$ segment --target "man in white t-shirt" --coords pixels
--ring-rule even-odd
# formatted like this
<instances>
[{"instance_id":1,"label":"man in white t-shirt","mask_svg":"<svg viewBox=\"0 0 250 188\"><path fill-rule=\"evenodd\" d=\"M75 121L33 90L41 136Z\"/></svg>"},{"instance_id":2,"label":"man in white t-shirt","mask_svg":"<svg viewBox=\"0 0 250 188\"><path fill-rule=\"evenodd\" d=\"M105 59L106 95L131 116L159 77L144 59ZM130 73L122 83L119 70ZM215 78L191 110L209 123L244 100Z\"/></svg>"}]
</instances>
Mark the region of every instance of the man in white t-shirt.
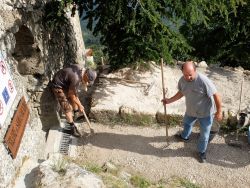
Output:
<instances>
[{"instance_id":1,"label":"man in white t-shirt","mask_svg":"<svg viewBox=\"0 0 250 188\"><path fill-rule=\"evenodd\" d=\"M192 61L186 61L182 66L182 71L183 75L180 79L178 83L178 91L173 97L164 99L161 101L165 104L169 104L176 101L185 96L186 110L183 121L184 129L182 133L177 136L184 141L188 141L192 131L192 128L196 121L198 120L200 124L200 137L198 143L199 161L203 163L206 162L206 151L209 139L210 132L213 122L214 116L219 122L222 118L221 103L221 98L218 93L213 83L204 75L196 72L196 67Z\"/></svg>"}]
</instances>

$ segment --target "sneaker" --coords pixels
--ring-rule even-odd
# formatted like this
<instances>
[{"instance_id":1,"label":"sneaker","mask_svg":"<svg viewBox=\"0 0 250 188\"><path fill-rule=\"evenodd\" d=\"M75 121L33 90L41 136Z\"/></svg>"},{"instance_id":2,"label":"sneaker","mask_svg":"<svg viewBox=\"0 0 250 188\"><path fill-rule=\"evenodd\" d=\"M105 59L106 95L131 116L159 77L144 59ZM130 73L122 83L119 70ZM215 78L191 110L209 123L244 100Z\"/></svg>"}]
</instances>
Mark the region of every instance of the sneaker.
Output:
<instances>
[{"instance_id":1,"label":"sneaker","mask_svg":"<svg viewBox=\"0 0 250 188\"><path fill-rule=\"evenodd\" d=\"M190 141L189 137L188 139L183 138L181 135L182 134L177 134L173 136L179 141L188 142Z\"/></svg>"},{"instance_id":2,"label":"sneaker","mask_svg":"<svg viewBox=\"0 0 250 188\"><path fill-rule=\"evenodd\" d=\"M78 111L74 112L74 121L78 121L83 119L84 117L84 115Z\"/></svg>"},{"instance_id":3,"label":"sneaker","mask_svg":"<svg viewBox=\"0 0 250 188\"><path fill-rule=\"evenodd\" d=\"M199 162L202 163L206 163L206 153L199 153Z\"/></svg>"},{"instance_id":4,"label":"sneaker","mask_svg":"<svg viewBox=\"0 0 250 188\"><path fill-rule=\"evenodd\" d=\"M74 125L73 124L72 130L71 134L72 132L72 136L79 137L81 137L81 135L76 126Z\"/></svg>"}]
</instances>

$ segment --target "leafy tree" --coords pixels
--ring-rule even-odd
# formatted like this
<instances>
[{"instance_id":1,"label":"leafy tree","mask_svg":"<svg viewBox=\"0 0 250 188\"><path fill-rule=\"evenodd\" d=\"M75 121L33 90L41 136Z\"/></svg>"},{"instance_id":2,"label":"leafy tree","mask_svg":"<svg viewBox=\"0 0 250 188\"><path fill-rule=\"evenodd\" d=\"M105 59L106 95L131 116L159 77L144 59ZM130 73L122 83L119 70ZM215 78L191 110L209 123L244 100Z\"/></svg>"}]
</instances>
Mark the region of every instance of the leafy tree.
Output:
<instances>
[{"instance_id":1,"label":"leafy tree","mask_svg":"<svg viewBox=\"0 0 250 188\"><path fill-rule=\"evenodd\" d=\"M44 11L45 13L43 17L43 23L46 28L47 29L51 31L56 31L54 30L60 31L63 24L64 26L67 22L67 18L65 16L65 9L64 11L65 6L63 2L55 1L57 0L53 0L50 2L45 4Z\"/></svg>"},{"instance_id":2,"label":"leafy tree","mask_svg":"<svg viewBox=\"0 0 250 188\"><path fill-rule=\"evenodd\" d=\"M219 1L211 0L161 0L157 1L151 0L130 0L126 1L122 0L111 0L107 1L103 0L83 0L82 4L87 15L83 18L88 20L88 28L93 30L94 34L102 34L101 42L106 48L104 49L110 59L111 65L116 68L134 63L142 60L145 61L154 60L158 61L162 57L169 62L171 62L172 58L180 59L187 59L188 55L193 49L187 42L183 35L179 32L179 28L183 23L190 24L198 23L207 25L209 21L209 16L213 15L213 13L217 13L223 18L227 17L229 8L235 12L236 6L242 1L236 0L223 0ZM97 22L93 28L93 22Z\"/></svg>"},{"instance_id":3,"label":"leafy tree","mask_svg":"<svg viewBox=\"0 0 250 188\"><path fill-rule=\"evenodd\" d=\"M236 13L236 8L243 0L184 0L108 0L61 0L61 4L75 3L79 6L80 13L84 13L84 19L88 22L87 27L96 35L101 35L100 42L105 46L104 51L108 56L111 64L114 68L125 66L141 61L146 61L153 60L157 61L162 57L170 64L173 58L183 60L189 57L188 55L193 49L179 30L179 27L184 24L189 25L209 24L209 19L214 14L220 15L222 19L227 18L231 10Z\"/></svg>"},{"instance_id":4,"label":"leafy tree","mask_svg":"<svg viewBox=\"0 0 250 188\"><path fill-rule=\"evenodd\" d=\"M236 9L228 8L229 14L226 21L221 14L217 12L213 13L209 17L210 22L206 25L202 23L196 24L197 23L192 24L186 23L181 27L181 33L186 37L190 44L195 50L191 54L201 59L205 59L213 62L213 61L217 62L218 61L225 65L234 66L238 66L240 65L246 69L250 69L250 7L249 5L250 1L246 2L248 3L237 6Z\"/></svg>"},{"instance_id":5,"label":"leafy tree","mask_svg":"<svg viewBox=\"0 0 250 188\"><path fill-rule=\"evenodd\" d=\"M95 35L101 33L101 42L106 48L103 50L108 54L111 65L115 68L133 63L142 60L146 61L151 60L157 60L162 56L167 59L171 59L170 51L174 52L184 50L188 52L189 48L179 35L168 28L162 21L164 10L159 2L150 2L144 5L136 1L129 4L128 1L118 0L113 0L109 1L85 1L86 5L85 7L86 13L85 19L88 19L88 28L92 29L94 20L98 21L93 29ZM176 40L169 40L169 38L174 39Z\"/></svg>"}]
</instances>

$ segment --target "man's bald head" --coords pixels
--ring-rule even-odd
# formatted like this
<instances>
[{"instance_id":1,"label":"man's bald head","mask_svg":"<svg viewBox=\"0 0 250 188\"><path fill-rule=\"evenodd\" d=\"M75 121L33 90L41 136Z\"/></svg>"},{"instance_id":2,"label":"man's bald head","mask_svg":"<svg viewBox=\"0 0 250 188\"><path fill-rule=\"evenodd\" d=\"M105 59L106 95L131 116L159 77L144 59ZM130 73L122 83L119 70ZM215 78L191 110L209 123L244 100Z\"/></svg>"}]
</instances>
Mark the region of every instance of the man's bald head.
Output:
<instances>
[{"instance_id":1,"label":"man's bald head","mask_svg":"<svg viewBox=\"0 0 250 188\"><path fill-rule=\"evenodd\" d=\"M196 67L193 61L187 61L182 65L181 70L183 71L185 69L192 69L193 68L196 72Z\"/></svg>"},{"instance_id":2,"label":"man's bald head","mask_svg":"<svg viewBox=\"0 0 250 188\"><path fill-rule=\"evenodd\" d=\"M195 65L193 61L187 61L182 65L182 69L181 67L183 74L183 75L185 79L185 80L189 81L193 81L195 79L196 75L196 69Z\"/></svg>"}]
</instances>

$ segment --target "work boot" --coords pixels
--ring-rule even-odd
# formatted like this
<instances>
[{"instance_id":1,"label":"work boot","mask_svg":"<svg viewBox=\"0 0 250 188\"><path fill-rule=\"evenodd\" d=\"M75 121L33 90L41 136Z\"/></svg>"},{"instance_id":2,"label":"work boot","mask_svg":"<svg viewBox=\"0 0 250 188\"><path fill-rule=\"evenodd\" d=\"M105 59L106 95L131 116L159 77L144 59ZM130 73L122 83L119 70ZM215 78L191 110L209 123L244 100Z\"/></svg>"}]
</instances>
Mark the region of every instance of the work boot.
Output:
<instances>
[{"instance_id":1,"label":"work boot","mask_svg":"<svg viewBox=\"0 0 250 188\"><path fill-rule=\"evenodd\" d=\"M62 130L62 132L70 135L72 134L72 126L69 122Z\"/></svg>"},{"instance_id":2,"label":"work boot","mask_svg":"<svg viewBox=\"0 0 250 188\"><path fill-rule=\"evenodd\" d=\"M73 125L72 128L72 136L79 137L81 137L81 133L80 133L75 125Z\"/></svg>"},{"instance_id":3,"label":"work boot","mask_svg":"<svg viewBox=\"0 0 250 188\"><path fill-rule=\"evenodd\" d=\"M206 163L206 153L204 152L205 153L200 153L199 151L199 162L202 163Z\"/></svg>"},{"instance_id":4,"label":"work boot","mask_svg":"<svg viewBox=\"0 0 250 188\"><path fill-rule=\"evenodd\" d=\"M83 119L84 117L83 113L82 113L77 110L78 111L74 111L74 121L79 121Z\"/></svg>"}]
</instances>

